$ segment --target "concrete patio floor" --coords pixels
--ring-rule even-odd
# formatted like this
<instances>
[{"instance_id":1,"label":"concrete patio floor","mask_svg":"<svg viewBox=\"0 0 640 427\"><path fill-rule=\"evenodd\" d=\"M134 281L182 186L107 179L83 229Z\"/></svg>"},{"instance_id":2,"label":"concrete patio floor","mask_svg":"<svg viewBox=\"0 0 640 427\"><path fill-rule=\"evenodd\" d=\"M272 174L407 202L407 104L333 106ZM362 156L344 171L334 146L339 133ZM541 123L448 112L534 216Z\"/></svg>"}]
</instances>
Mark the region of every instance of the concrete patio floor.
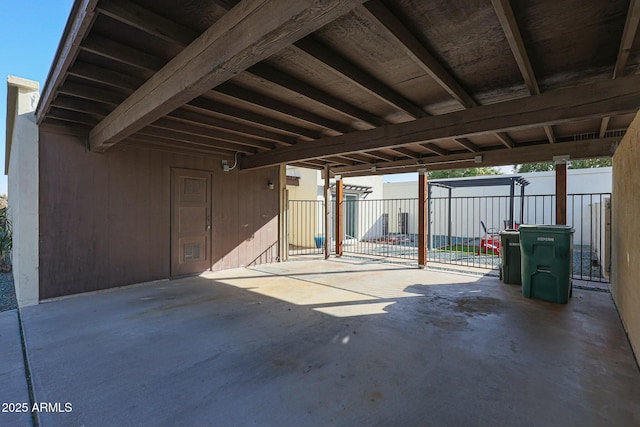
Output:
<instances>
[{"instance_id":1,"label":"concrete patio floor","mask_svg":"<svg viewBox=\"0 0 640 427\"><path fill-rule=\"evenodd\" d=\"M49 302L22 310L35 397L40 402L71 403L71 413L40 413L41 426L157 426L161 425L350 426L389 425L567 426L640 425L640 374L609 293L575 290L568 306L522 298L520 287L503 284L497 279L343 259L297 261L214 273L178 280L157 282Z\"/></svg>"}]
</instances>

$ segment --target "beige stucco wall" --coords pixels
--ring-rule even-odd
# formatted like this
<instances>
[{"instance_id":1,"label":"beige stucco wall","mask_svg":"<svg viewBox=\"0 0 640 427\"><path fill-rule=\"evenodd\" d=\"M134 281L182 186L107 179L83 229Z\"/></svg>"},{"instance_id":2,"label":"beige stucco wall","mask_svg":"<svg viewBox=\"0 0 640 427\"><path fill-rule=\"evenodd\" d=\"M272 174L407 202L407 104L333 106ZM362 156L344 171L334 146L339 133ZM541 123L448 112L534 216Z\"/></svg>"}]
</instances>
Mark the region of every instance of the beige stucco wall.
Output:
<instances>
[{"instance_id":1,"label":"beige stucco wall","mask_svg":"<svg viewBox=\"0 0 640 427\"><path fill-rule=\"evenodd\" d=\"M613 158L612 231L612 265L611 280L612 294L627 332L636 356L640 362L640 280L640 223L638 219L640 214L640 170L637 166L640 162L640 112L634 120L620 144Z\"/></svg>"},{"instance_id":2,"label":"beige stucco wall","mask_svg":"<svg viewBox=\"0 0 640 427\"><path fill-rule=\"evenodd\" d=\"M8 171L8 185L9 211L13 229L13 246L12 253L13 273L17 300L20 307L37 304L39 300L39 291L38 252L39 248L38 191L38 129L34 112L39 98L38 83L11 76L8 79L8 92L11 105L7 105L7 122L12 121L7 141L9 154Z\"/></svg>"}]
</instances>

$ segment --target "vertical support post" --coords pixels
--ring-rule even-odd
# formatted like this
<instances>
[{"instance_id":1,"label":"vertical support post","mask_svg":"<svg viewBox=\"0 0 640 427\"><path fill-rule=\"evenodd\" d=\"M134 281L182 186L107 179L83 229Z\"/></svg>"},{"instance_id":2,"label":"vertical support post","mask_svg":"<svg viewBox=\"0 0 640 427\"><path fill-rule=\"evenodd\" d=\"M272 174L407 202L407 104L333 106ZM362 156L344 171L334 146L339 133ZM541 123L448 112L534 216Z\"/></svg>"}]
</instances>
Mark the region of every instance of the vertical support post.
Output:
<instances>
[{"instance_id":1,"label":"vertical support post","mask_svg":"<svg viewBox=\"0 0 640 427\"><path fill-rule=\"evenodd\" d=\"M555 163L556 177L556 225L566 225L567 221L567 216L566 218L567 210L566 208L567 204L567 163L569 156L555 156L553 159Z\"/></svg>"},{"instance_id":2,"label":"vertical support post","mask_svg":"<svg viewBox=\"0 0 640 427\"><path fill-rule=\"evenodd\" d=\"M428 208L428 175L426 170L420 170L418 176L418 264L420 268L426 267L427 261L427 244L428 232L427 228Z\"/></svg>"},{"instance_id":3,"label":"vertical support post","mask_svg":"<svg viewBox=\"0 0 640 427\"><path fill-rule=\"evenodd\" d=\"M289 249L288 238L290 222L289 219L289 212L288 191L286 187L286 166L282 164L279 168L279 177L278 181L279 195L279 208L280 216L278 224L279 228L278 236L279 240L278 249L278 259L280 262L284 262L288 260L288 251Z\"/></svg>"},{"instance_id":4,"label":"vertical support post","mask_svg":"<svg viewBox=\"0 0 640 427\"><path fill-rule=\"evenodd\" d=\"M336 176L336 188L335 221L336 219L335 228L336 256L343 256L343 242L344 228L343 230L344 219L343 188L343 182L341 176Z\"/></svg>"},{"instance_id":5,"label":"vertical support post","mask_svg":"<svg viewBox=\"0 0 640 427\"><path fill-rule=\"evenodd\" d=\"M524 200L525 194L525 186L521 184L520 195L521 196L520 203L520 224L524 224L524 216L525 198Z\"/></svg>"},{"instance_id":6,"label":"vertical support post","mask_svg":"<svg viewBox=\"0 0 640 427\"><path fill-rule=\"evenodd\" d=\"M515 228L514 224L515 220L514 216L515 194L515 183L513 179L511 179L510 186L510 197L509 214L508 225L510 229L514 229Z\"/></svg>"},{"instance_id":7,"label":"vertical support post","mask_svg":"<svg viewBox=\"0 0 640 427\"><path fill-rule=\"evenodd\" d=\"M429 250L433 249L432 238L431 219L432 221L431 214L431 210L432 186L428 183L427 198L427 249Z\"/></svg>"},{"instance_id":8,"label":"vertical support post","mask_svg":"<svg viewBox=\"0 0 640 427\"><path fill-rule=\"evenodd\" d=\"M324 258L327 259L330 257L330 213L329 204L331 199L330 186L330 171L328 166L325 166L324 171L324 237Z\"/></svg>"},{"instance_id":9,"label":"vertical support post","mask_svg":"<svg viewBox=\"0 0 640 427\"><path fill-rule=\"evenodd\" d=\"M448 188L448 238L447 245L450 246L452 245L452 188Z\"/></svg>"}]
</instances>

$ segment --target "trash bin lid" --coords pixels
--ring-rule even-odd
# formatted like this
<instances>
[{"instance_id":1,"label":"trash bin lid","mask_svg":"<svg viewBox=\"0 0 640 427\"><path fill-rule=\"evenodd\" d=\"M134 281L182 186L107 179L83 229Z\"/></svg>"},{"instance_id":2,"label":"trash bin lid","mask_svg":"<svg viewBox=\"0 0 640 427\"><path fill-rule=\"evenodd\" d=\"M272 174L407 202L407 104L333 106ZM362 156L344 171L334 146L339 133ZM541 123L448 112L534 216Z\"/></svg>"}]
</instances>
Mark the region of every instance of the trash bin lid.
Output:
<instances>
[{"instance_id":1,"label":"trash bin lid","mask_svg":"<svg viewBox=\"0 0 640 427\"><path fill-rule=\"evenodd\" d=\"M500 235L519 235L519 230L507 229L506 229L499 232Z\"/></svg>"},{"instance_id":2,"label":"trash bin lid","mask_svg":"<svg viewBox=\"0 0 640 427\"><path fill-rule=\"evenodd\" d=\"M520 225L519 230L527 232L528 231L552 232L563 233L573 233L575 230L571 226L565 225L554 225L538 224L533 225Z\"/></svg>"}]
</instances>

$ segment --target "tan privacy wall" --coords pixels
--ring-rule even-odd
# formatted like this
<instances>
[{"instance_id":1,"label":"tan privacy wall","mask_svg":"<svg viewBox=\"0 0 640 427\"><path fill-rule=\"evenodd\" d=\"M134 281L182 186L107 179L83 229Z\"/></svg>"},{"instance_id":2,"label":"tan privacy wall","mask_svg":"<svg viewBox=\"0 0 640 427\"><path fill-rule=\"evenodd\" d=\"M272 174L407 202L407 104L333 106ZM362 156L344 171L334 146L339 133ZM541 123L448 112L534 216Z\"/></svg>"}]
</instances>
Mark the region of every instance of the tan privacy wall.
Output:
<instances>
[{"instance_id":1,"label":"tan privacy wall","mask_svg":"<svg viewBox=\"0 0 640 427\"><path fill-rule=\"evenodd\" d=\"M278 188L279 169L275 167L246 172L235 170L223 172L220 160L194 155L187 155L118 145L103 154L86 152L86 139L73 135L58 133L40 128L40 299L121 286L170 277L171 205L171 168L204 170L212 172L212 269L219 270L277 261L279 192L268 188L269 180Z\"/></svg>"},{"instance_id":2,"label":"tan privacy wall","mask_svg":"<svg viewBox=\"0 0 640 427\"><path fill-rule=\"evenodd\" d=\"M635 118L618 148L613 158L612 231L612 265L611 272L612 294L631 342L636 358L640 358L640 165L640 114Z\"/></svg>"}]
</instances>

